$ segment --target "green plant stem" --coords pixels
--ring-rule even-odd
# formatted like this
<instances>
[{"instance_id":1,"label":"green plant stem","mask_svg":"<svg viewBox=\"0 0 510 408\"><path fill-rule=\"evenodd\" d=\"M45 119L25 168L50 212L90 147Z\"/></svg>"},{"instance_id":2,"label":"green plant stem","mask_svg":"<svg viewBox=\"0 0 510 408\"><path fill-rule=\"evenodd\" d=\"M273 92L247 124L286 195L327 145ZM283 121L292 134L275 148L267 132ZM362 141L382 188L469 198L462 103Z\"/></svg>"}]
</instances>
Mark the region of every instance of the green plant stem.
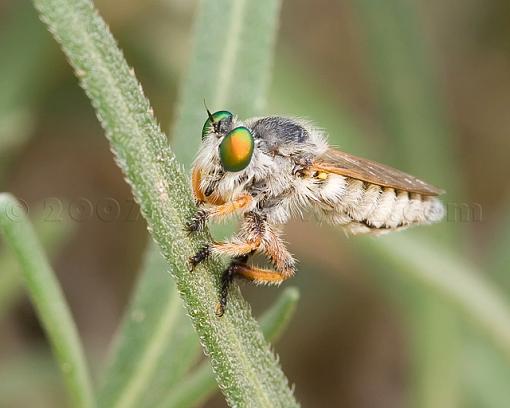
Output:
<instances>
[{"instance_id":1,"label":"green plant stem","mask_svg":"<svg viewBox=\"0 0 510 408\"><path fill-rule=\"evenodd\" d=\"M0 320L9 311L11 306L23 296L23 286L21 268L15 256L7 249L2 248L0 251ZM33 219L34 227L46 252L50 259L60 249L62 245L69 237L72 229L72 225L64 220L61 222L49 222L45 220L43 216L40 214Z\"/></svg>"},{"instance_id":2,"label":"green plant stem","mask_svg":"<svg viewBox=\"0 0 510 408\"><path fill-rule=\"evenodd\" d=\"M74 406L86 408L95 406L94 396L85 360L75 325L55 276L28 220L25 214L17 202L11 195L3 193L0 196L0 227L6 241L15 253L22 267L24 281L29 294L48 337L59 364Z\"/></svg>"},{"instance_id":3,"label":"green plant stem","mask_svg":"<svg viewBox=\"0 0 510 408\"><path fill-rule=\"evenodd\" d=\"M196 406L204 402L218 389L209 362L204 362L189 375L176 384L167 392L168 398L165 398L159 408L187 408ZM267 340L273 343L278 340L287 327L295 312L299 296L299 291L293 287L289 287L284 290L278 299L264 315L260 318L260 326L263 333Z\"/></svg>"},{"instance_id":4,"label":"green plant stem","mask_svg":"<svg viewBox=\"0 0 510 408\"><path fill-rule=\"evenodd\" d=\"M0 255L0 321L10 309L13 304L22 297L23 291L22 280L19 265L16 258L6 249L2 248Z\"/></svg>"},{"instance_id":5,"label":"green plant stem","mask_svg":"<svg viewBox=\"0 0 510 408\"><path fill-rule=\"evenodd\" d=\"M112 357L104 376L104 381L98 395L99 407L111 407L150 406L188 371L192 364L197 361L200 348L194 330L185 313L174 281L169 276L167 263L154 243L149 242L139 280L119 331L114 343Z\"/></svg>"},{"instance_id":6,"label":"green plant stem","mask_svg":"<svg viewBox=\"0 0 510 408\"><path fill-rule=\"evenodd\" d=\"M200 142L200 137L190 139L190 135L200 135L202 119L206 116L203 104L204 97L212 109L227 106L237 113L248 114L261 109L265 98L280 1L262 0L257 2L224 0L202 0L199 5L194 25L194 43L188 70L180 91L179 114L174 125L172 142L177 155L185 166L189 166ZM195 335L179 299L175 283L163 273L169 267L153 244L149 249L139 283L116 342L116 350L98 397L100 406L132 406L136 404L151 405L172 386L175 381L197 360L199 350ZM210 44L225 44L213 50ZM135 316L145 316L140 322ZM245 44L257 44L253 48ZM244 92L238 91L241 86Z\"/></svg>"},{"instance_id":7,"label":"green plant stem","mask_svg":"<svg viewBox=\"0 0 510 408\"><path fill-rule=\"evenodd\" d=\"M200 248L201 240L187 235L184 230L185 223L196 210L189 189L189 182L168 146L166 138L155 121L152 110L133 73L126 63L112 36L89 0L33 0L42 18L65 52L93 105L110 142L117 161L131 186L153 237L158 244L172 271L188 312L213 367L217 382L231 406L290 407L297 405L287 380L238 290L232 290L229 300L229 306L223 318L218 318L215 313L219 287L219 276L225 266L211 260L209 269L199 268L192 274L188 270L187 259ZM206 233L197 238L211 239Z\"/></svg>"}]
</instances>

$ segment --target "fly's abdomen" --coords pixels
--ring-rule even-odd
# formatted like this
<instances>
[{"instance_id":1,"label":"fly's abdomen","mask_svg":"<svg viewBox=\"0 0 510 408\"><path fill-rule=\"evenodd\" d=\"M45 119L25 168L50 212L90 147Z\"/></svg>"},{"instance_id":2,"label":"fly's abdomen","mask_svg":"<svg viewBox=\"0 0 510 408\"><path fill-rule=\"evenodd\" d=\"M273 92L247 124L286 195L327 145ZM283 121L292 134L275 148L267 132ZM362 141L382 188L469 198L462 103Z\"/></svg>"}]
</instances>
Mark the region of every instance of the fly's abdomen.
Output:
<instances>
[{"instance_id":1,"label":"fly's abdomen","mask_svg":"<svg viewBox=\"0 0 510 408\"><path fill-rule=\"evenodd\" d=\"M428 224L440 221L444 215L444 207L438 198L434 196L427 196L368 183L350 178L346 178L343 193L335 204L320 208L328 222L341 225L353 234L368 233L380 233L403 228L413 225Z\"/></svg>"}]
</instances>

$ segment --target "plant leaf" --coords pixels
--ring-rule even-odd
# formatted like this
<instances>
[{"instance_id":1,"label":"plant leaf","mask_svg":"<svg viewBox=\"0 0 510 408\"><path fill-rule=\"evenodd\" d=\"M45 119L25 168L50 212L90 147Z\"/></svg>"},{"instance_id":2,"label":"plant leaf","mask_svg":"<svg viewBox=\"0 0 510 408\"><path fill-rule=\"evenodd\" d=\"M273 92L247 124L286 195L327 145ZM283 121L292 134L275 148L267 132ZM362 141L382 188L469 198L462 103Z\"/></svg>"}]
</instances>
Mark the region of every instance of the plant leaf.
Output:
<instances>
[{"instance_id":1,"label":"plant leaf","mask_svg":"<svg viewBox=\"0 0 510 408\"><path fill-rule=\"evenodd\" d=\"M500 358L500 354L477 334L472 332L467 340L464 344L462 351L463 357L462 362L464 386L463 391L463 395L465 400L472 402L471 407L498 408L506 407L510 398L510 391L508 387L508 380L510 377L510 366L507 361Z\"/></svg>"},{"instance_id":2,"label":"plant leaf","mask_svg":"<svg viewBox=\"0 0 510 408\"><path fill-rule=\"evenodd\" d=\"M1 193L0 198L0 228L6 241L15 253L21 266L26 287L58 361L74 407L95 407L94 397L84 356L75 325L55 276L27 218L17 201L9 194Z\"/></svg>"},{"instance_id":3,"label":"plant leaf","mask_svg":"<svg viewBox=\"0 0 510 408\"><path fill-rule=\"evenodd\" d=\"M268 341L274 342L278 341L288 326L295 313L300 294L298 289L294 287L289 287L284 289L277 299L265 313L261 316L260 321L261 330Z\"/></svg>"},{"instance_id":4,"label":"plant leaf","mask_svg":"<svg viewBox=\"0 0 510 408\"><path fill-rule=\"evenodd\" d=\"M165 398L159 408L189 408L203 403L218 389L209 362L205 361L189 375L169 389L166 394L169 397ZM287 327L294 314L299 298L299 291L293 287L289 287L284 290L274 304L268 309L260 319L260 327L267 340L273 343L278 340Z\"/></svg>"},{"instance_id":5,"label":"plant leaf","mask_svg":"<svg viewBox=\"0 0 510 408\"><path fill-rule=\"evenodd\" d=\"M110 407L153 406L153 400L166 392L191 366L197 360L199 347L193 327L185 313L174 282L167 273L169 269L166 262L155 245L150 243L146 251L144 263L132 302L128 308L115 343L113 355L104 376L105 381L98 395L99 406Z\"/></svg>"},{"instance_id":6,"label":"plant leaf","mask_svg":"<svg viewBox=\"0 0 510 408\"><path fill-rule=\"evenodd\" d=\"M23 294L23 289L22 274L19 263L12 252L2 248L0 251L0 320L9 309ZM37 214L34 220L34 227L46 252L51 257L69 237L72 229L72 225L64 220L57 222L46 221L46 217L42 214Z\"/></svg>"},{"instance_id":7,"label":"plant leaf","mask_svg":"<svg viewBox=\"0 0 510 408\"><path fill-rule=\"evenodd\" d=\"M217 380L229 404L233 406L297 406L287 380L251 314L248 305L241 297L238 289L231 292L229 307L222 318L216 318L215 307L218 296L219 276L224 266L211 260L209 270L200 267L193 275L188 272L187 259L201 247L196 237L188 237L183 227L195 209L189 190L189 182L168 146L165 136L158 127L147 99L102 19L98 15L89 0L34 0L42 17L65 52L91 101L106 132L117 161L131 186L153 237L167 260L194 326L211 361ZM211 239L204 233L200 238Z\"/></svg>"}]
</instances>

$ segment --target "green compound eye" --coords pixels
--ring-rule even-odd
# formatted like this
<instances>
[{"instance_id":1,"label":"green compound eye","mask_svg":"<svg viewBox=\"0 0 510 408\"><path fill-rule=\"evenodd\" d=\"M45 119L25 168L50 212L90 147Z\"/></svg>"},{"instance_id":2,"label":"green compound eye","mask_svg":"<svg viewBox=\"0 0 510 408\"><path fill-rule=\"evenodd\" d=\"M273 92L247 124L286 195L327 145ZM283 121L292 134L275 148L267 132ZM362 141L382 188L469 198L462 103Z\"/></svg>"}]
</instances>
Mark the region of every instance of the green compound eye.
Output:
<instances>
[{"instance_id":1,"label":"green compound eye","mask_svg":"<svg viewBox=\"0 0 510 408\"><path fill-rule=\"evenodd\" d=\"M237 127L227 134L219 146L219 151L221 163L224 169L231 172L237 172L246 168L250 164L254 149L254 140L250 130L245 127Z\"/></svg>"},{"instance_id":2,"label":"green compound eye","mask_svg":"<svg viewBox=\"0 0 510 408\"><path fill-rule=\"evenodd\" d=\"M222 120L230 118L233 116L231 112L225 111L218 111L211 115L215 123L216 123ZM212 125L211 120L209 117L204 124L202 132L202 140L210 133L212 129Z\"/></svg>"}]
</instances>

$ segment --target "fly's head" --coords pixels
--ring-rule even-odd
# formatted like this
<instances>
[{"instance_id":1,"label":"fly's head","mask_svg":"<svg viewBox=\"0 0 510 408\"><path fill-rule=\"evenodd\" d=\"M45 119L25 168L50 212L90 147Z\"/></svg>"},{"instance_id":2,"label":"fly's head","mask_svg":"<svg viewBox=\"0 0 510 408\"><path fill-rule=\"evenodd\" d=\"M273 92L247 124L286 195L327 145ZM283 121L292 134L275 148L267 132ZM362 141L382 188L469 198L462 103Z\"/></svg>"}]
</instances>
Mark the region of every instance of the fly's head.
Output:
<instances>
[{"instance_id":1,"label":"fly's head","mask_svg":"<svg viewBox=\"0 0 510 408\"><path fill-rule=\"evenodd\" d=\"M247 127L231 113L227 111L218 111L213 114L207 110L208 117L203 126L202 135L202 143L194 164L200 168L204 176L217 174L232 173L242 173L251 163L255 148L255 141L253 135L252 130Z\"/></svg>"},{"instance_id":2,"label":"fly's head","mask_svg":"<svg viewBox=\"0 0 510 408\"><path fill-rule=\"evenodd\" d=\"M256 178L258 171L257 163L262 153L256 148L258 143L254 136L253 130L228 111L223 110L212 113L207 110L208 117L203 126L202 135L202 143L194 163L193 172L195 195L199 189L206 198L214 193L226 199L242 190L247 181Z\"/></svg>"}]
</instances>

